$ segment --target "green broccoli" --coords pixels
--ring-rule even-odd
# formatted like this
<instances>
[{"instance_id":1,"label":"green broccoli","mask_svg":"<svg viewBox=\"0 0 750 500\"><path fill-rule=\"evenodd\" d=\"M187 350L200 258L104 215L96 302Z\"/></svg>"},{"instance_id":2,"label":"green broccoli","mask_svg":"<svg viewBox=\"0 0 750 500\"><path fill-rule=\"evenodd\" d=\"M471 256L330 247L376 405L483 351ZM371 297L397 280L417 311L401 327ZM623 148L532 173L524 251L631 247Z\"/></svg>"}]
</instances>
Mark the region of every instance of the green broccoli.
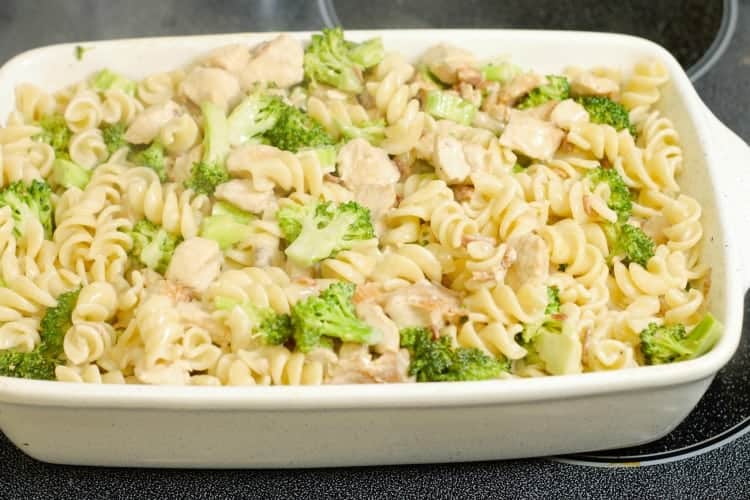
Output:
<instances>
[{"instance_id":1,"label":"green broccoli","mask_svg":"<svg viewBox=\"0 0 750 500\"><path fill-rule=\"evenodd\" d=\"M230 310L238 306L243 310L251 322L254 328L260 335L264 343L268 345L278 345L285 344L292 336L292 323L290 314L281 314L276 312L270 308L261 308L249 303L240 303L234 300L219 296L214 299L214 305L217 310Z\"/></svg>"},{"instance_id":2,"label":"green broccoli","mask_svg":"<svg viewBox=\"0 0 750 500\"><path fill-rule=\"evenodd\" d=\"M119 90L131 96L135 94L136 88L136 83L108 69L103 69L93 76L90 82L92 87L99 92L103 92L107 90Z\"/></svg>"},{"instance_id":3,"label":"green broccoli","mask_svg":"<svg viewBox=\"0 0 750 500\"><path fill-rule=\"evenodd\" d=\"M532 90L521 100L517 106L520 110L538 106L552 100L561 101L569 98L570 92L570 85L568 80L563 76L547 75L547 83L540 86Z\"/></svg>"},{"instance_id":4,"label":"green broccoli","mask_svg":"<svg viewBox=\"0 0 750 500\"><path fill-rule=\"evenodd\" d=\"M200 231L200 236L217 242L222 250L232 247L235 244L248 239L252 234L252 227L237 221L233 216L226 214L212 215L203 219Z\"/></svg>"},{"instance_id":5,"label":"green broccoli","mask_svg":"<svg viewBox=\"0 0 750 500\"><path fill-rule=\"evenodd\" d=\"M701 356L710 350L722 335L723 329L721 324L711 313L707 313L697 325L688 333L683 324L658 325L652 322L640 333L641 349L647 364L655 365L692 359Z\"/></svg>"},{"instance_id":6,"label":"green broccoli","mask_svg":"<svg viewBox=\"0 0 750 500\"><path fill-rule=\"evenodd\" d=\"M56 306L47 308L40 324L40 343L32 352L0 351L0 376L8 376L33 379L51 380L55 379L55 368L58 363L64 361L63 343L65 334L72 325L71 316L77 302L80 289L58 295Z\"/></svg>"},{"instance_id":7,"label":"green broccoli","mask_svg":"<svg viewBox=\"0 0 750 500\"><path fill-rule=\"evenodd\" d=\"M446 119L466 125L471 125L478 108L470 102L456 95L447 92L436 90L432 90L427 93L425 104L425 111L431 115L439 119Z\"/></svg>"},{"instance_id":8,"label":"green broccoli","mask_svg":"<svg viewBox=\"0 0 750 500\"><path fill-rule=\"evenodd\" d=\"M306 48L304 58L304 70L306 78L312 82L321 82L335 87L346 92L359 93L364 90L363 81L363 70L376 65L385 57L382 42L379 38L369 40L359 44L344 40L344 33L341 28L323 29L321 34L313 35L310 45Z\"/></svg>"},{"instance_id":9,"label":"green broccoli","mask_svg":"<svg viewBox=\"0 0 750 500\"><path fill-rule=\"evenodd\" d=\"M80 289L76 289L62 294L57 297L57 302L56 306L48 308L40 323L40 335L41 343L39 349L41 353L51 360L61 360L63 356L63 343L65 335L68 330L72 325L71 315L76 305L80 291Z\"/></svg>"},{"instance_id":10,"label":"green broccoli","mask_svg":"<svg viewBox=\"0 0 750 500\"><path fill-rule=\"evenodd\" d=\"M72 137L73 133L68 127L64 117L60 114L53 114L42 118L39 125L43 130L35 136L35 139L50 145L53 149L57 158L69 159L69 154L68 150L70 141Z\"/></svg>"},{"instance_id":11,"label":"green broccoli","mask_svg":"<svg viewBox=\"0 0 750 500\"><path fill-rule=\"evenodd\" d=\"M550 315L559 313L561 305L560 301L559 292L559 288L556 286L548 286L547 289L548 303L545 309L545 315Z\"/></svg>"},{"instance_id":12,"label":"green broccoli","mask_svg":"<svg viewBox=\"0 0 750 500\"><path fill-rule=\"evenodd\" d=\"M611 224L606 222L603 226L608 242L609 249L609 254L608 258L610 262L615 257L620 257L625 265L634 262L644 267L646 266L649 259L654 255L655 249L655 242L639 228L630 224L624 223Z\"/></svg>"},{"instance_id":13,"label":"green broccoli","mask_svg":"<svg viewBox=\"0 0 750 500\"><path fill-rule=\"evenodd\" d=\"M491 63L484 66L480 69L482 75L482 79L486 81L495 81L503 83L508 82L521 73L521 67L506 61L496 63Z\"/></svg>"},{"instance_id":14,"label":"green broccoli","mask_svg":"<svg viewBox=\"0 0 750 500\"><path fill-rule=\"evenodd\" d=\"M617 213L619 222L625 221L629 218L632 211L632 197L630 191L622 178L614 168L607 168L597 167L589 171L587 175L591 182L593 187L603 182L609 184L610 195L607 203L608 207Z\"/></svg>"},{"instance_id":15,"label":"green broccoli","mask_svg":"<svg viewBox=\"0 0 750 500\"><path fill-rule=\"evenodd\" d=\"M383 334L357 317L354 304L352 300L356 286L352 283L335 282L317 296L311 296L298 302L292 307L291 316L293 335L297 348L303 352L307 352L319 346L324 338L337 338L344 342L349 342L363 344L374 344L380 341Z\"/></svg>"},{"instance_id":16,"label":"green broccoli","mask_svg":"<svg viewBox=\"0 0 750 500\"><path fill-rule=\"evenodd\" d=\"M289 244L285 251L286 255L298 265L307 267L342 250L349 249L356 241L374 238L374 230L368 209L352 201L337 206L330 202L321 202L304 205L292 205L281 208L276 215L282 233Z\"/></svg>"},{"instance_id":17,"label":"green broccoli","mask_svg":"<svg viewBox=\"0 0 750 500\"><path fill-rule=\"evenodd\" d=\"M0 351L0 376L44 380L55 380L55 363L36 350L29 352L19 352L7 350L8 351Z\"/></svg>"},{"instance_id":18,"label":"green broccoli","mask_svg":"<svg viewBox=\"0 0 750 500\"><path fill-rule=\"evenodd\" d=\"M413 327L400 330L400 346L409 349L410 355L409 374L416 376L418 382L447 381L461 381L484 380L496 378L502 373L510 371L510 362L504 359L496 359L475 348L452 348L450 338L446 337L433 338L431 332L425 328Z\"/></svg>"},{"instance_id":19,"label":"green broccoli","mask_svg":"<svg viewBox=\"0 0 750 500\"><path fill-rule=\"evenodd\" d=\"M117 124L105 125L102 128L102 133L104 141L110 154L112 154L122 148L129 147L129 143L124 138L127 128L125 124L121 123L115 123Z\"/></svg>"},{"instance_id":20,"label":"green broccoli","mask_svg":"<svg viewBox=\"0 0 750 500\"><path fill-rule=\"evenodd\" d=\"M349 124L338 124L343 138L349 140L359 138L363 138L374 145L379 145L385 138L385 132L386 124L384 119L377 119L375 120L370 120L353 125Z\"/></svg>"},{"instance_id":21,"label":"green broccoli","mask_svg":"<svg viewBox=\"0 0 750 500\"><path fill-rule=\"evenodd\" d=\"M52 192L50 187L46 182L39 180L34 180L30 184L26 184L22 181L13 182L0 191L0 207L6 206L10 208L14 221L14 233L17 237L22 235L25 229L25 224L29 217L33 217L41 223L46 238L51 238L54 224L52 202Z\"/></svg>"},{"instance_id":22,"label":"green broccoli","mask_svg":"<svg viewBox=\"0 0 750 500\"><path fill-rule=\"evenodd\" d=\"M135 224L130 233L133 243L131 253L140 263L164 275L176 248L182 240L181 236L172 235L161 227L143 218Z\"/></svg>"},{"instance_id":23,"label":"green broccoli","mask_svg":"<svg viewBox=\"0 0 750 500\"><path fill-rule=\"evenodd\" d=\"M230 147L228 125L224 112L217 106L210 102L206 102L201 107L203 115L204 125L203 154L201 161L194 164L191 170L191 177L185 181L184 185L198 193L212 195L218 185L229 180L229 175L224 165Z\"/></svg>"},{"instance_id":24,"label":"green broccoli","mask_svg":"<svg viewBox=\"0 0 750 500\"><path fill-rule=\"evenodd\" d=\"M236 106L229 116L227 122L229 134L229 142L233 145L241 145L256 137L261 136L276 124L280 116L287 106L279 97L266 95L257 89L243 99L241 103Z\"/></svg>"},{"instance_id":25,"label":"green broccoli","mask_svg":"<svg viewBox=\"0 0 750 500\"><path fill-rule=\"evenodd\" d=\"M69 160L58 158L53 162L50 180L53 184L61 186L65 188L75 187L83 190L88 184L92 175L92 171L81 166Z\"/></svg>"},{"instance_id":26,"label":"green broccoli","mask_svg":"<svg viewBox=\"0 0 750 500\"><path fill-rule=\"evenodd\" d=\"M255 215L240 208L226 201L218 200L213 204L211 211L211 216L224 215L231 216L234 221L243 224L247 224L256 219Z\"/></svg>"},{"instance_id":27,"label":"green broccoli","mask_svg":"<svg viewBox=\"0 0 750 500\"><path fill-rule=\"evenodd\" d=\"M263 137L273 146L286 151L296 152L303 149L333 145L334 141L322 126L304 112L296 107L285 104L278 117L276 124L270 129L266 131Z\"/></svg>"},{"instance_id":28,"label":"green broccoli","mask_svg":"<svg viewBox=\"0 0 750 500\"><path fill-rule=\"evenodd\" d=\"M623 105L607 97L591 96L585 96L577 99L578 103L585 108L589 115L590 121L594 123L610 125L617 130L628 129L634 137L636 134L635 126L631 124L628 111Z\"/></svg>"},{"instance_id":29,"label":"green broccoli","mask_svg":"<svg viewBox=\"0 0 750 500\"><path fill-rule=\"evenodd\" d=\"M130 152L128 156L128 161L138 166L145 166L155 171L163 183L167 180L166 155L164 146L159 141L155 141L146 147L142 147Z\"/></svg>"}]
</instances>

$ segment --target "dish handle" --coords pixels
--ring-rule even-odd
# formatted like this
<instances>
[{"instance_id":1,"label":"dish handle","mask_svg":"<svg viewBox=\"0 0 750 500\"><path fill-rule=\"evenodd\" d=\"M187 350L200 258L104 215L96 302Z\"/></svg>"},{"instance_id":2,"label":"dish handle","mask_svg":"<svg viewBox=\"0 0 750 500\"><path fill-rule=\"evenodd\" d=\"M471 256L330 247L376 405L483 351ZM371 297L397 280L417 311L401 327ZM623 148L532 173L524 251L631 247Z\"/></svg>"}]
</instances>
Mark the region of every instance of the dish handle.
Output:
<instances>
[{"instance_id":1,"label":"dish handle","mask_svg":"<svg viewBox=\"0 0 750 500\"><path fill-rule=\"evenodd\" d=\"M713 140L719 147L721 161L720 174L722 180L720 184L722 191L719 195L728 197L731 202L727 205L732 207L730 218L732 222L731 230L736 232L736 240L740 248L740 261L741 283L744 291L750 289L750 259L742 259L742 253L747 253L750 257L750 146L735 133L725 125L711 112L707 110L710 119L712 123Z\"/></svg>"}]
</instances>

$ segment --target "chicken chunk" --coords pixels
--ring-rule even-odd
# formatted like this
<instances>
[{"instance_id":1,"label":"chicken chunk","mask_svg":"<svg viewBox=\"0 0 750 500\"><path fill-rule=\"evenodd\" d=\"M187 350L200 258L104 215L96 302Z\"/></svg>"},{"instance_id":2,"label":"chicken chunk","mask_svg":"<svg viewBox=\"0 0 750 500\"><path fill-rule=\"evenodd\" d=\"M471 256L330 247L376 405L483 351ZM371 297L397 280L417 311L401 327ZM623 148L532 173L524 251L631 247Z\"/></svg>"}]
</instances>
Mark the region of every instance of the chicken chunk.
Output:
<instances>
[{"instance_id":1,"label":"chicken chunk","mask_svg":"<svg viewBox=\"0 0 750 500\"><path fill-rule=\"evenodd\" d=\"M606 77L597 76L587 71L582 71L575 74L571 79L571 93L576 96L585 95L608 96L613 96L619 93L619 83Z\"/></svg>"},{"instance_id":2,"label":"chicken chunk","mask_svg":"<svg viewBox=\"0 0 750 500\"><path fill-rule=\"evenodd\" d=\"M208 101L213 103L226 112L239 100L241 94L239 81L232 73L220 68L196 67L187 75L180 85L180 93L198 106Z\"/></svg>"},{"instance_id":3,"label":"chicken chunk","mask_svg":"<svg viewBox=\"0 0 750 500\"><path fill-rule=\"evenodd\" d=\"M433 157L433 164L435 167L437 175L449 185L463 183L468 177L471 172L471 168L466 159L462 142L455 138L449 135L438 135L435 136L435 143Z\"/></svg>"},{"instance_id":4,"label":"chicken chunk","mask_svg":"<svg viewBox=\"0 0 750 500\"><path fill-rule=\"evenodd\" d=\"M464 49L441 43L428 49L422 56L422 61L433 75L443 82L449 84L453 84L457 82L459 78L459 71L471 68L476 68L478 65L476 58L472 53Z\"/></svg>"},{"instance_id":5,"label":"chicken chunk","mask_svg":"<svg viewBox=\"0 0 750 500\"><path fill-rule=\"evenodd\" d=\"M542 160L549 160L558 149L564 137L564 132L558 128L552 123L523 115L514 113L500 138L501 145L532 158Z\"/></svg>"},{"instance_id":6,"label":"chicken chunk","mask_svg":"<svg viewBox=\"0 0 750 500\"><path fill-rule=\"evenodd\" d=\"M409 363L409 352L405 349L386 352L373 361L367 346L363 346L355 344L344 344L340 351L339 361L333 369L329 383L336 384L383 383L388 382L392 383L409 381L408 371Z\"/></svg>"},{"instance_id":7,"label":"chicken chunk","mask_svg":"<svg viewBox=\"0 0 750 500\"><path fill-rule=\"evenodd\" d=\"M201 64L205 66L220 68L229 72L238 77L250 61L251 55L248 47L240 44L232 44L226 46L220 47L212 51L201 60Z\"/></svg>"},{"instance_id":8,"label":"chicken chunk","mask_svg":"<svg viewBox=\"0 0 750 500\"><path fill-rule=\"evenodd\" d=\"M246 179L233 179L216 187L215 198L226 201L246 211L253 213L261 213L276 203L276 199L273 190L260 191L254 188L252 182Z\"/></svg>"},{"instance_id":9,"label":"chicken chunk","mask_svg":"<svg viewBox=\"0 0 750 500\"><path fill-rule=\"evenodd\" d=\"M517 290L523 285L527 283L543 283L547 279L549 272L549 252L547 244L544 239L535 234L527 234L508 241L508 245L515 251L516 256L516 260L510 267L505 277L505 282L515 290Z\"/></svg>"},{"instance_id":10,"label":"chicken chunk","mask_svg":"<svg viewBox=\"0 0 750 500\"><path fill-rule=\"evenodd\" d=\"M287 35L283 34L270 41L262 43L254 49L251 60L241 72L240 81L243 90L248 90L257 82L272 82L281 88L286 88L301 82L304 76L303 65L304 52L301 42Z\"/></svg>"},{"instance_id":11,"label":"chicken chunk","mask_svg":"<svg viewBox=\"0 0 750 500\"><path fill-rule=\"evenodd\" d=\"M384 217L388 210L395 206L397 199L395 184L386 185L370 184L367 184L356 187L353 191L353 200L370 210L371 219L372 219L376 234L381 234L384 229Z\"/></svg>"},{"instance_id":12,"label":"chicken chunk","mask_svg":"<svg viewBox=\"0 0 750 500\"><path fill-rule=\"evenodd\" d=\"M384 310L393 321L401 328L412 326L420 326L432 328L434 332L446 324L446 319L463 314L458 295L454 292L437 284L424 280L412 285L396 289L384 296Z\"/></svg>"},{"instance_id":13,"label":"chicken chunk","mask_svg":"<svg viewBox=\"0 0 750 500\"><path fill-rule=\"evenodd\" d=\"M217 242L199 237L193 237L182 242L176 248L166 273L166 278L180 283L193 289L199 293L205 291L218 275L223 261L223 255Z\"/></svg>"},{"instance_id":14,"label":"chicken chunk","mask_svg":"<svg viewBox=\"0 0 750 500\"><path fill-rule=\"evenodd\" d=\"M124 137L126 141L132 144L148 144L158 135L162 127L168 122L182 113L180 106L173 101L169 100L161 104L155 105L146 109L135 118L128 128Z\"/></svg>"},{"instance_id":15,"label":"chicken chunk","mask_svg":"<svg viewBox=\"0 0 750 500\"><path fill-rule=\"evenodd\" d=\"M376 351L381 352L398 351L400 340L399 329L393 320L388 317L380 306L372 301L366 302L362 302L356 305L357 316L383 334L381 342L375 346Z\"/></svg>"},{"instance_id":16,"label":"chicken chunk","mask_svg":"<svg viewBox=\"0 0 750 500\"><path fill-rule=\"evenodd\" d=\"M584 123L589 121L589 115L583 106L572 99L567 99L556 104L550 116L550 120L561 129L570 130L574 125Z\"/></svg>"},{"instance_id":17,"label":"chicken chunk","mask_svg":"<svg viewBox=\"0 0 750 500\"><path fill-rule=\"evenodd\" d=\"M386 151L380 148L371 145L367 140L361 138L350 141L340 149L337 160L339 176L347 188L353 189L359 186L370 184L381 185L388 185L398 182L400 173L395 163L391 161Z\"/></svg>"},{"instance_id":18,"label":"chicken chunk","mask_svg":"<svg viewBox=\"0 0 750 500\"><path fill-rule=\"evenodd\" d=\"M506 86L502 88L498 97L498 101L503 104L512 105L519 99L527 94L532 90L548 82L544 76L534 73L522 73L511 80Z\"/></svg>"}]
</instances>

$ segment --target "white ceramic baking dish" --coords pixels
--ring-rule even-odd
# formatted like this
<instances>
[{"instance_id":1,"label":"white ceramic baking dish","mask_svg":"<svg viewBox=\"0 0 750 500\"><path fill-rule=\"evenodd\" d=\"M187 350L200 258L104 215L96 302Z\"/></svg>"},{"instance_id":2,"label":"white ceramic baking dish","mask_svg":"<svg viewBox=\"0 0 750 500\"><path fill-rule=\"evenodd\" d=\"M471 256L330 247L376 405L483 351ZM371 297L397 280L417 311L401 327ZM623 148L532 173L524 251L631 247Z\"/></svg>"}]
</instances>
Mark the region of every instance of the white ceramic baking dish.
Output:
<instances>
[{"instance_id":1,"label":"white ceramic baking dish","mask_svg":"<svg viewBox=\"0 0 750 500\"><path fill-rule=\"evenodd\" d=\"M509 52L518 63L545 71L558 71L565 65L616 65L625 68L646 57L659 58L672 76L661 106L675 122L685 150L686 168L680 183L703 204L707 260L712 263L711 309L727 328L723 338L709 354L689 362L611 372L507 381L352 386L220 388L198 387L100 386L0 378L0 428L14 443L31 456L49 462L95 465L206 467L295 467L410 463L518 458L634 445L663 437L691 411L718 371L735 353L741 334L744 293L750 283L750 274L739 253L750 239L750 148L709 113L676 60L665 49L645 40L622 35L541 31L410 31L348 32L353 40L382 35L386 47L414 56L440 40L460 45L485 58ZM253 44L271 37L272 33L171 38L159 38L83 43L88 50L81 62L74 57L74 44L52 46L24 53L0 68L0 117L12 109L14 85L27 81L52 89L71 83L105 66L134 77L173 68L214 47L235 42Z\"/></svg>"}]
</instances>

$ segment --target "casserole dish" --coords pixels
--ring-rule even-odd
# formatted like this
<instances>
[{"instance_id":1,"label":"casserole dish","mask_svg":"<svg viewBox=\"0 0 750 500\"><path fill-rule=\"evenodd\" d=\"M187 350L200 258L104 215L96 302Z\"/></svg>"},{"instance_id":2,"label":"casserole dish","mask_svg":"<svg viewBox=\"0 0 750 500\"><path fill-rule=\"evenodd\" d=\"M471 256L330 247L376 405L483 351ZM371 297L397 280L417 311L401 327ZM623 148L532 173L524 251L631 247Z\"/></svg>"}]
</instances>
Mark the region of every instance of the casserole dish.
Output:
<instances>
[{"instance_id":1,"label":"casserole dish","mask_svg":"<svg viewBox=\"0 0 750 500\"><path fill-rule=\"evenodd\" d=\"M355 41L382 35L385 46L414 57L438 41L454 43L484 58L510 51L514 59L542 71L559 71L563 65L619 65L625 67L645 58L658 58L667 67L671 81L659 106L673 120L680 135L687 160L681 180L684 190L704 206L705 255L712 268L711 310L725 326L725 335L709 354L687 362L607 372L505 381L303 387L174 387L83 385L0 378L0 429L30 456L49 462L94 465L204 467L298 467L381 464L519 458L635 445L664 436L690 412L719 370L735 352L741 335L743 295L750 284L750 271L741 261L742 233L731 236L732 228L748 226L750 212L743 201L750 179L743 166L750 158L750 149L706 110L677 61L661 47L639 38L607 34L537 31L408 31L347 32ZM12 110L14 86L25 81L49 88L61 88L103 67L136 77L184 64L211 48L233 43L253 45L274 36L269 33L146 39L88 43L84 59L75 59L75 43L38 49L18 56L0 69L0 117ZM300 38L309 39L310 33L297 33Z\"/></svg>"}]
</instances>

